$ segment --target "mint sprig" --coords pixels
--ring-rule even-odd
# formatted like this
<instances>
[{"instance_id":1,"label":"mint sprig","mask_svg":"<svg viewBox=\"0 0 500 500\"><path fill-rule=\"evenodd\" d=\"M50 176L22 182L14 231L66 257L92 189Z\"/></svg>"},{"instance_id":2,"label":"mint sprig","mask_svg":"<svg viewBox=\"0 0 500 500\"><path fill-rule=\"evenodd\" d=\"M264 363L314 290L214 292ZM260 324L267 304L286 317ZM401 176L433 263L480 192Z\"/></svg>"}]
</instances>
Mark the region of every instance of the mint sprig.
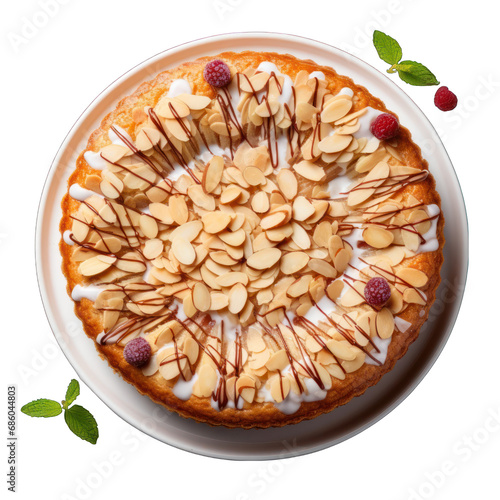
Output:
<instances>
[{"instance_id":1,"label":"mint sprig","mask_svg":"<svg viewBox=\"0 0 500 500\"><path fill-rule=\"evenodd\" d=\"M97 442L99 435L97 422L91 413L86 409L79 405L70 406L80 394L80 386L78 380L72 379L67 389L65 399L60 404L56 401L47 399L39 399L29 402L21 408L22 412L31 417L42 417L46 418L56 416L60 414L64 411L64 419L70 430L78 437L93 444Z\"/></svg>"},{"instance_id":2,"label":"mint sprig","mask_svg":"<svg viewBox=\"0 0 500 500\"><path fill-rule=\"evenodd\" d=\"M416 86L422 86L439 85L439 82L435 76L427 67L420 63L415 61L407 60L402 61L402 50L400 45L395 39L380 31L375 30L373 34L373 43L380 58L385 62L391 65L387 70L388 74L397 72L400 78L407 83Z\"/></svg>"},{"instance_id":3,"label":"mint sprig","mask_svg":"<svg viewBox=\"0 0 500 500\"><path fill-rule=\"evenodd\" d=\"M60 404L56 401L51 400L47 399L38 399L24 405L20 410L28 416L40 418L39 417L47 418L56 416L62 413L62 409Z\"/></svg>"},{"instance_id":4,"label":"mint sprig","mask_svg":"<svg viewBox=\"0 0 500 500\"><path fill-rule=\"evenodd\" d=\"M74 405L65 411L64 416L66 422L70 430L76 435L82 439L95 445L99 436L97 424L92 414L85 408L79 405Z\"/></svg>"}]
</instances>

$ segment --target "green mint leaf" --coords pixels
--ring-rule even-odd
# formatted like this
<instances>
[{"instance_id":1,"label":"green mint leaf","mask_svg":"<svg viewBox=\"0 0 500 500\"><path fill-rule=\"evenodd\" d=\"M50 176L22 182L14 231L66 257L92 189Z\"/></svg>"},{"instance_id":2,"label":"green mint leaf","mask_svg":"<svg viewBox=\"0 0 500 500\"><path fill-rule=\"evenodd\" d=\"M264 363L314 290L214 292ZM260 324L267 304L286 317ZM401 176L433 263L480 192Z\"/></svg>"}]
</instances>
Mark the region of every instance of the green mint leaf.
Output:
<instances>
[{"instance_id":1,"label":"green mint leaf","mask_svg":"<svg viewBox=\"0 0 500 500\"><path fill-rule=\"evenodd\" d=\"M407 83L416 86L422 86L439 85L440 82L436 79L435 75L425 66L417 62L407 60L409 61L402 61L394 67L398 72L401 79Z\"/></svg>"},{"instance_id":2,"label":"green mint leaf","mask_svg":"<svg viewBox=\"0 0 500 500\"><path fill-rule=\"evenodd\" d=\"M393 65L398 63L402 57L402 50L399 44L396 40L382 32L377 30L375 30L373 34L373 43L375 47L380 58L387 63Z\"/></svg>"},{"instance_id":3,"label":"green mint leaf","mask_svg":"<svg viewBox=\"0 0 500 500\"><path fill-rule=\"evenodd\" d=\"M51 400L47 399L40 399L29 402L25 405L20 410L27 415L33 417L42 417L47 418L56 416L62 413L62 409L60 404L56 401Z\"/></svg>"},{"instance_id":4,"label":"green mint leaf","mask_svg":"<svg viewBox=\"0 0 500 500\"><path fill-rule=\"evenodd\" d=\"M82 439L95 445L99 436L97 423L92 414L87 410L81 406L76 404L65 410L64 415L65 420L70 430L76 435Z\"/></svg>"},{"instance_id":5,"label":"green mint leaf","mask_svg":"<svg viewBox=\"0 0 500 500\"><path fill-rule=\"evenodd\" d=\"M74 379L72 379L68 387L66 392L65 401L63 402L63 406L65 409L74 402L80 393L80 386L78 381Z\"/></svg>"}]
</instances>

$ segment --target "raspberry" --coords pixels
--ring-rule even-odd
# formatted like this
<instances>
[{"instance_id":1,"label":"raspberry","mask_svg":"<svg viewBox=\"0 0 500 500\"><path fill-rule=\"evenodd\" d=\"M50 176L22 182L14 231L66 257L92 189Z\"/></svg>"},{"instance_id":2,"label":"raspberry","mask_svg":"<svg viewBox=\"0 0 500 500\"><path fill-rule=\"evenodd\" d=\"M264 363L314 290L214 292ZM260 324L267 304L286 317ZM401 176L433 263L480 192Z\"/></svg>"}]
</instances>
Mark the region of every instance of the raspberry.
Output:
<instances>
[{"instance_id":1,"label":"raspberry","mask_svg":"<svg viewBox=\"0 0 500 500\"><path fill-rule=\"evenodd\" d=\"M365 298L367 303L372 306L381 307L390 299L391 295L391 291L388 282L384 278L380 277L375 277L370 279L366 285L364 292Z\"/></svg>"},{"instance_id":2,"label":"raspberry","mask_svg":"<svg viewBox=\"0 0 500 500\"><path fill-rule=\"evenodd\" d=\"M124 358L129 364L136 367L140 367L146 364L150 360L151 354L151 347L149 343L142 337L138 337L128 342L125 347L123 352Z\"/></svg>"},{"instance_id":3,"label":"raspberry","mask_svg":"<svg viewBox=\"0 0 500 500\"><path fill-rule=\"evenodd\" d=\"M211 86L220 88L226 86L229 82L231 78L230 70L227 64L221 60L217 59L209 62L205 66L203 73L204 78Z\"/></svg>"},{"instance_id":4,"label":"raspberry","mask_svg":"<svg viewBox=\"0 0 500 500\"><path fill-rule=\"evenodd\" d=\"M439 110L446 111L451 111L457 106L458 100L457 96L452 92L445 86L441 86L436 92L434 99L434 103Z\"/></svg>"},{"instance_id":5,"label":"raspberry","mask_svg":"<svg viewBox=\"0 0 500 500\"><path fill-rule=\"evenodd\" d=\"M370 130L375 137L380 140L388 140L394 137L398 134L399 130L399 122L395 116L387 113L383 113L378 116L370 125Z\"/></svg>"}]
</instances>

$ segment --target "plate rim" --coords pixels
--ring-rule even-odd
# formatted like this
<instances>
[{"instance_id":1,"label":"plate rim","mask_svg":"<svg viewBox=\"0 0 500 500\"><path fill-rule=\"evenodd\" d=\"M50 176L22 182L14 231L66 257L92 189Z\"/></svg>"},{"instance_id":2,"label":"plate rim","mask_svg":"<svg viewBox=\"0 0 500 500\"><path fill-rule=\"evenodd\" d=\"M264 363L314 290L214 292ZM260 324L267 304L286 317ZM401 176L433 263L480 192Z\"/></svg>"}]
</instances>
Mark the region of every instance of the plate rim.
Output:
<instances>
[{"instance_id":1,"label":"plate rim","mask_svg":"<svg viewBox=\"0 0 500 500\"><path fill-rule=\"evenodd\" d=\"M426 376L441 354L454 328L460 312L468 277L469 263L469 222L463 192L457 174L446 149L430 120L408 94L391 79L362 59L330 44L308 37L278 32L258 31L243 31L222 33L194 39L174 46L155 54L136 64L104 88L85 108L68 131L60 145L52 161L44 183L37 211L35 231L35 259L37 282L45 314L55 338L64 355L83 383L114 413L133 427L161 442L181 450L212 458L232 460L268 460L290 458L316 452L341 443L362 432L377 423L399 406L416 388ZM433 350L431 355L410 386L406 390L372 418L344 435L339 439L293 453L287 453L254 455L218 453L215 449L210 451L195 449L191 446L170 442L163 439L153 431L142 428L122 409L115 408L113 403L106 400L101 391L90 383L85 373L63 344L64 342L57 331L56 322L49 303L47 289L41 264L43 251L41 230L43 217L49 201L47 193L57 171L57 166L70 139L78 129L80 124L92 110L95 103L100 101L117 86L124 82L142 67L146 67L156 60L176 54L176 52L203 45L208 42L230 41L236 38L240 41L251 37L272 42L280 41L301 43L310 48L317 47L336 54L345 59L354 61L358 65L364 66L375 77L383 77L384 83L390 86L405 99L433 134L437 147L442 150L453 175L460 201L459 217L464 223L462 241L464 245L462 252L460 290L454 302L453 314L447 325L447 333ZM442 281L435 295L443 285Z\"/></svg>"}]
</instances>

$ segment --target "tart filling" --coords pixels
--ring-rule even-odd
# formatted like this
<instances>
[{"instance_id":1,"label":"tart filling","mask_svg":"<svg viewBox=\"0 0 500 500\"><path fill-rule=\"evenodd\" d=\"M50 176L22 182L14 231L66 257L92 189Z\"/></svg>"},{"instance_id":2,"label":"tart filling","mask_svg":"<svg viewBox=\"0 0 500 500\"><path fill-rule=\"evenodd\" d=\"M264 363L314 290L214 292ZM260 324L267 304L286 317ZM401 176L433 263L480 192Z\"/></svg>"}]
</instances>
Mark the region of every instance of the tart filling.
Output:
<instances>
[{"instance_id":1,"label":"tart filling","mask_svg":"<svg viewBox=\"0 0 500 500\"><path fill-rule=\"evenodd\" d=\"M344 78L340 85L334 72L295 70L292 75L281 71L274 62L267 60L240 69L230 64L232 79L225 88L202 88L193 77L174 79L150 104L130 106L126 127L108 119L97 144L85 151L64 202L62 250L73 301L85 303L84 324L105 356L112 345L115 358L131 340L141 336L150 344L152 356L144 366L125 369L141 379L140 391L147 393L147 379L154 381L154 399L190 417L230 425L217 415L231 410L232 415L269 404L283 416L292 416L311 402L324 400L330 392L343 396L319 411L327 411L349 399L340 388L352 385L358 374L371 385L394 364L383 369L393 336L408 337L393 358L402 356L428 314L439 279L443 222L433 180L405 132L389 141L380 141L370 131L371 122L385 110L366 105L365 91ZM374 277L382 280L388 294L380 304L371 300L366 287ZM182 407L182 401L207 400L212 410L203 410L203 416ZM303 410L299 419L277 417L277 425L317 415ZM266 426L254 412L244 426ZM178 404L157 395L162 392L175 395ZM436 256L430 265L420 258L425 254ZM121 372L126 363L118 360L111 364Z\"/></svg>"}]
</instances>

